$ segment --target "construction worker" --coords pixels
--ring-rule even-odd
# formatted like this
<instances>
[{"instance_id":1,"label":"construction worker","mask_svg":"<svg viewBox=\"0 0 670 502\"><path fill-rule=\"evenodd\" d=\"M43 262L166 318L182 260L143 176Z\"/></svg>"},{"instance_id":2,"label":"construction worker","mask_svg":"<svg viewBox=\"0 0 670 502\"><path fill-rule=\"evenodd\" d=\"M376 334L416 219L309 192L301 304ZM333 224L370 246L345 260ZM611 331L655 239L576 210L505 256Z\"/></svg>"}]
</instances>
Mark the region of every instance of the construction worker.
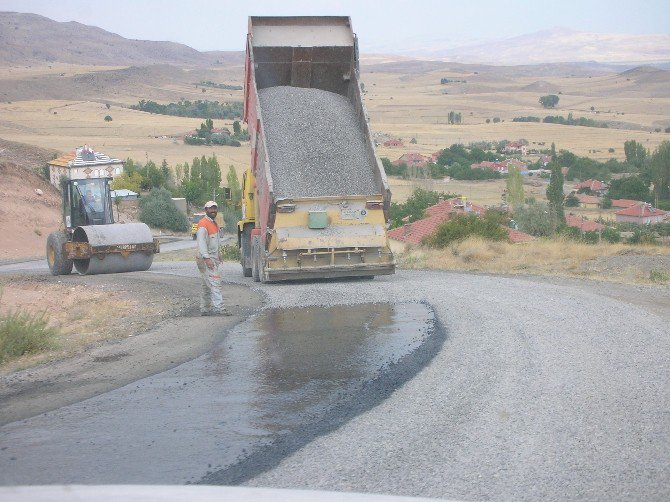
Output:
<instances>
[{"instance_id":1,"label":"construction worker","mask_svg":"<svg viewBox=\"0 0 670 502\"><path fill-rule=\"evenodd\" d=\"M206 215L199 220L196 235L198 254L196 260L202 279L200 306L201 315L231 315L224 307L221 289L221 256L219 226L215 220L218 212L216 201L208 201L204 207Z\"/></svg>"}]
</instances>

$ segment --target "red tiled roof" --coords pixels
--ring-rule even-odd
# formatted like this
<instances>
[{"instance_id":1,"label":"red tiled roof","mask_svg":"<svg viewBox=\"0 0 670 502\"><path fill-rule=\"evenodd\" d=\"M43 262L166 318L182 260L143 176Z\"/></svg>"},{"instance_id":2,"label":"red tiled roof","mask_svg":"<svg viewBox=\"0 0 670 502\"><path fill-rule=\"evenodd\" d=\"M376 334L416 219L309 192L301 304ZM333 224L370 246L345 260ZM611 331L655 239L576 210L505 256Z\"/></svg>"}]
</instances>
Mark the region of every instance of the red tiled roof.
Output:
<instances>
[{"instance_id":1,"label":"red tiled roof","mask_svg":"<svg viewBox=\"0 0 670 502\"><path fill-rule=\"evenodd\" d=\"M653 208L650 204L646 203L640 203L615 212L615 215L628 216L640 217L641 218L646 217L657 216L661 215L662 216L667 214L667 212L659 209Z\"/></svg>"},{"instance_id":2,"label":"red tiled roof","mask_svg":"<svg viewBox=\"0 0 670 502\"><path fill-rule=\"evenodd\" d=\"M448 220L452 214L464 214L473 213L481 216L485 211L484 207L465 201L466 212L463 207L463 201L458 198L443 201L426 209L427 217L391 230L388 233L389 238L402 242L406 242L412 244L420 244L425 237L434 234L440 224Z\"/></svg>"},{"instance_id":3,"label":"red tiled roof","mask_svg":"<svg viewBox=\"0 0 670 502\"><path fill-rule=\"evenodd\" d=\"M578 199L580 203L585 204L596 204L600 203L600 198L596 197L596 196L580 194L576 194L576 198Z\"/></svg>"},{"instance_id":4,"label":"red tiled roof","mask_svg":"<svg viewBox=\"0 0 670 502\"><path fill-rule=\"evenodd\" d=\"M596 180L590 179L576 185L576 189L587 188L593 191L603 190L608 187L603 182Z\"/></svg>"},{"instance_id":5,"label":"red tiled roof","mask_svg":"<svg viewBox=\"0 0 670 502\"><path fill-rule=\"evenodd\" d=\"M435 233L439 225L450 218L448 214L438 214L402 226L388 231L388 237L395 240L412 244L420 244L424 238Z\"/></svg>"},{"instance_id":6,"label":"red tiled roof","mask_svg":"<svg viewBox=\"0 0 670 502\"><path fill-rule=\"evenodd\" d=\"M612 207L618 207L625 208L642 203L642 201L623 199L614 199L616 200L612 200Z\"/></svg>"},{"instance_id":7,"label":"red tiled roof","mask_svg":"<svg viewBox=\"0 0 670 502\"><path fill-rule=\"evenodd\" d=\"M576 216L572 215L565 215L566 224L571 227L577 228L583 231L588 232L592 232L604 229L606 227L599 223L588 220L583 217Z\"/></svg>"},{"instance_id":8,"label":"red tiled roof","mask_svg":"<svg viewBox=\"0 0 670 502\"><path fill-rule=\"evenodd\" d=\"M441 214L448 214L454 212L473 212L479 215L483 214L485 210L484 206L477 205L467 201L463 201L459 198L453 198L455 199L444 200L426 209L426 213L430 216Z\"/></svg>"},{"instance_id":9,"label":"red tiled roof","mask_svg":"<svg viewBox=\"0 0 670 502\"><path fill-rule=\"evenodd\" d=\"M48 164L61 167L68 167L70 162L76 158L76 152L72 152L64 155L53 160L48 162Z\"/></svg>"},{"instance_id":10,"label":"red tiled roof","mask_svg":"<svg viewBox=\"0 0 670 502\"><path fill-rule=\"evenodd\" d=\"M506 227L505 228L508 233L511 242L516 243L527 242L535 239L534 237L521 231Z\"/></svg>"}]
</instances>

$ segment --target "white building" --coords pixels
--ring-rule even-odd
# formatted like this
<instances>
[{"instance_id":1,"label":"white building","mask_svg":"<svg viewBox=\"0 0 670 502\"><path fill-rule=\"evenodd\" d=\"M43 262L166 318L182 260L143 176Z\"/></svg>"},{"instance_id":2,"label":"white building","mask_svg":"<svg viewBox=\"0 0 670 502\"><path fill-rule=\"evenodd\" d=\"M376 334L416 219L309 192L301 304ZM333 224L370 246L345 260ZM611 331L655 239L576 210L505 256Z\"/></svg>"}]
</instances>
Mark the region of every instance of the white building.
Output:
<instances>
[{"instance_id":1,"label":"white building","mask_svg":"<svg viewBox=\"0 0 670 502\"><path fill-rule=\"evenodd\" d=\"M110 157L100 152L96 152L91 148L86 145L76 149L75 152L67 154L48 162L49 167L50 181L53 185L58 186L60 177L64 176L69 179L80 179L110 177L113 178L121 174L123 170L124 161Z\"/></svg>"}]
</instances>

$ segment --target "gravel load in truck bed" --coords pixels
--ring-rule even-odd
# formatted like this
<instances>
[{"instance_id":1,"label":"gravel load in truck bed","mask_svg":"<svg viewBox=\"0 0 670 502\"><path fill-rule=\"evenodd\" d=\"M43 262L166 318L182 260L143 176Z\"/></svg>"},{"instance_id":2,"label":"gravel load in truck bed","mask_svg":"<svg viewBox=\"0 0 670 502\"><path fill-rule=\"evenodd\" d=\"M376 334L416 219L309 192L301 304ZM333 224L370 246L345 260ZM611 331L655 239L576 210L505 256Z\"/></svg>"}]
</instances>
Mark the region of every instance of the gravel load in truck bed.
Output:
<instances>
[{"instance_id":1,"label":"gravel load in truck bed","mask_svg":"<svg viewBox=\"0 0 670 502\"><path fill-rule=\"evenodd\" d=\"M344 96L317 89L280 86L259 90L262 117L270 162L275 198L335 196L342 195L367 195L381 193L381 187L377 186L374 175L375 166L372 153L367 151L365 139L352 103Z\"/></svg>"}]
</instances>

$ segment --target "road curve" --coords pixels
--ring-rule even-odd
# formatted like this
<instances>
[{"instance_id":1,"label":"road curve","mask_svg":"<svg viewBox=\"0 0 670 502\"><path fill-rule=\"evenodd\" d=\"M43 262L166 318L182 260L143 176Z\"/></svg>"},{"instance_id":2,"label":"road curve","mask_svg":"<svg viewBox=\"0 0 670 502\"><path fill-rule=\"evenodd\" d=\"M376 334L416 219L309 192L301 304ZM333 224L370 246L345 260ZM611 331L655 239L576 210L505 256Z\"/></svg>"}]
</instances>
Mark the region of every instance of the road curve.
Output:
<instances>
[{"instance_id":1,"label":"road curve","mask_svg":"<svg viewBox=\"0 0 670 502\"><path fill-rule=\"evenodd\" d=\"M365 410L283 458L255 452L265 469L243 482L250 486L303 488L461 499L570 499L595 498L664 500L670 498L670 392L670 295L668 288L604 286L580 281L551 281L429 271L403 271L371 281L333 281L259 285L241 277L238 265L225 264L226 279L255 288L267 298L266 309L368 303L422 303L429 305L446 331L446 339L427 365L373 408ZM194 276L192 264L155 263L151 272L181 276ZM645 295L654 295L656 302L644 302ZM207 461L218 466L216 457Z\"/></svg>"},{"instance_id":2,"label":"road curve","mask_svg":"<svg viewBox=\"0 0 670 502\"><path fill-rule=\"evenodd\" d=\"M427 367L377 407L353 419L338 430L315 440L268 471L247 482L251 486L307 488L464 499L630 499L667 500L670 496L670 328L670 300L662 312L594 293L583 283L552 284L531 280L427 271L400 271L397 275L362 284L344 282L263 287L271 305L329 304L365 301L428 301L449 333L443 347ZM668 288L627 288L632 295L661 295L669 301Z\"/></svg>"}]
</instances>

